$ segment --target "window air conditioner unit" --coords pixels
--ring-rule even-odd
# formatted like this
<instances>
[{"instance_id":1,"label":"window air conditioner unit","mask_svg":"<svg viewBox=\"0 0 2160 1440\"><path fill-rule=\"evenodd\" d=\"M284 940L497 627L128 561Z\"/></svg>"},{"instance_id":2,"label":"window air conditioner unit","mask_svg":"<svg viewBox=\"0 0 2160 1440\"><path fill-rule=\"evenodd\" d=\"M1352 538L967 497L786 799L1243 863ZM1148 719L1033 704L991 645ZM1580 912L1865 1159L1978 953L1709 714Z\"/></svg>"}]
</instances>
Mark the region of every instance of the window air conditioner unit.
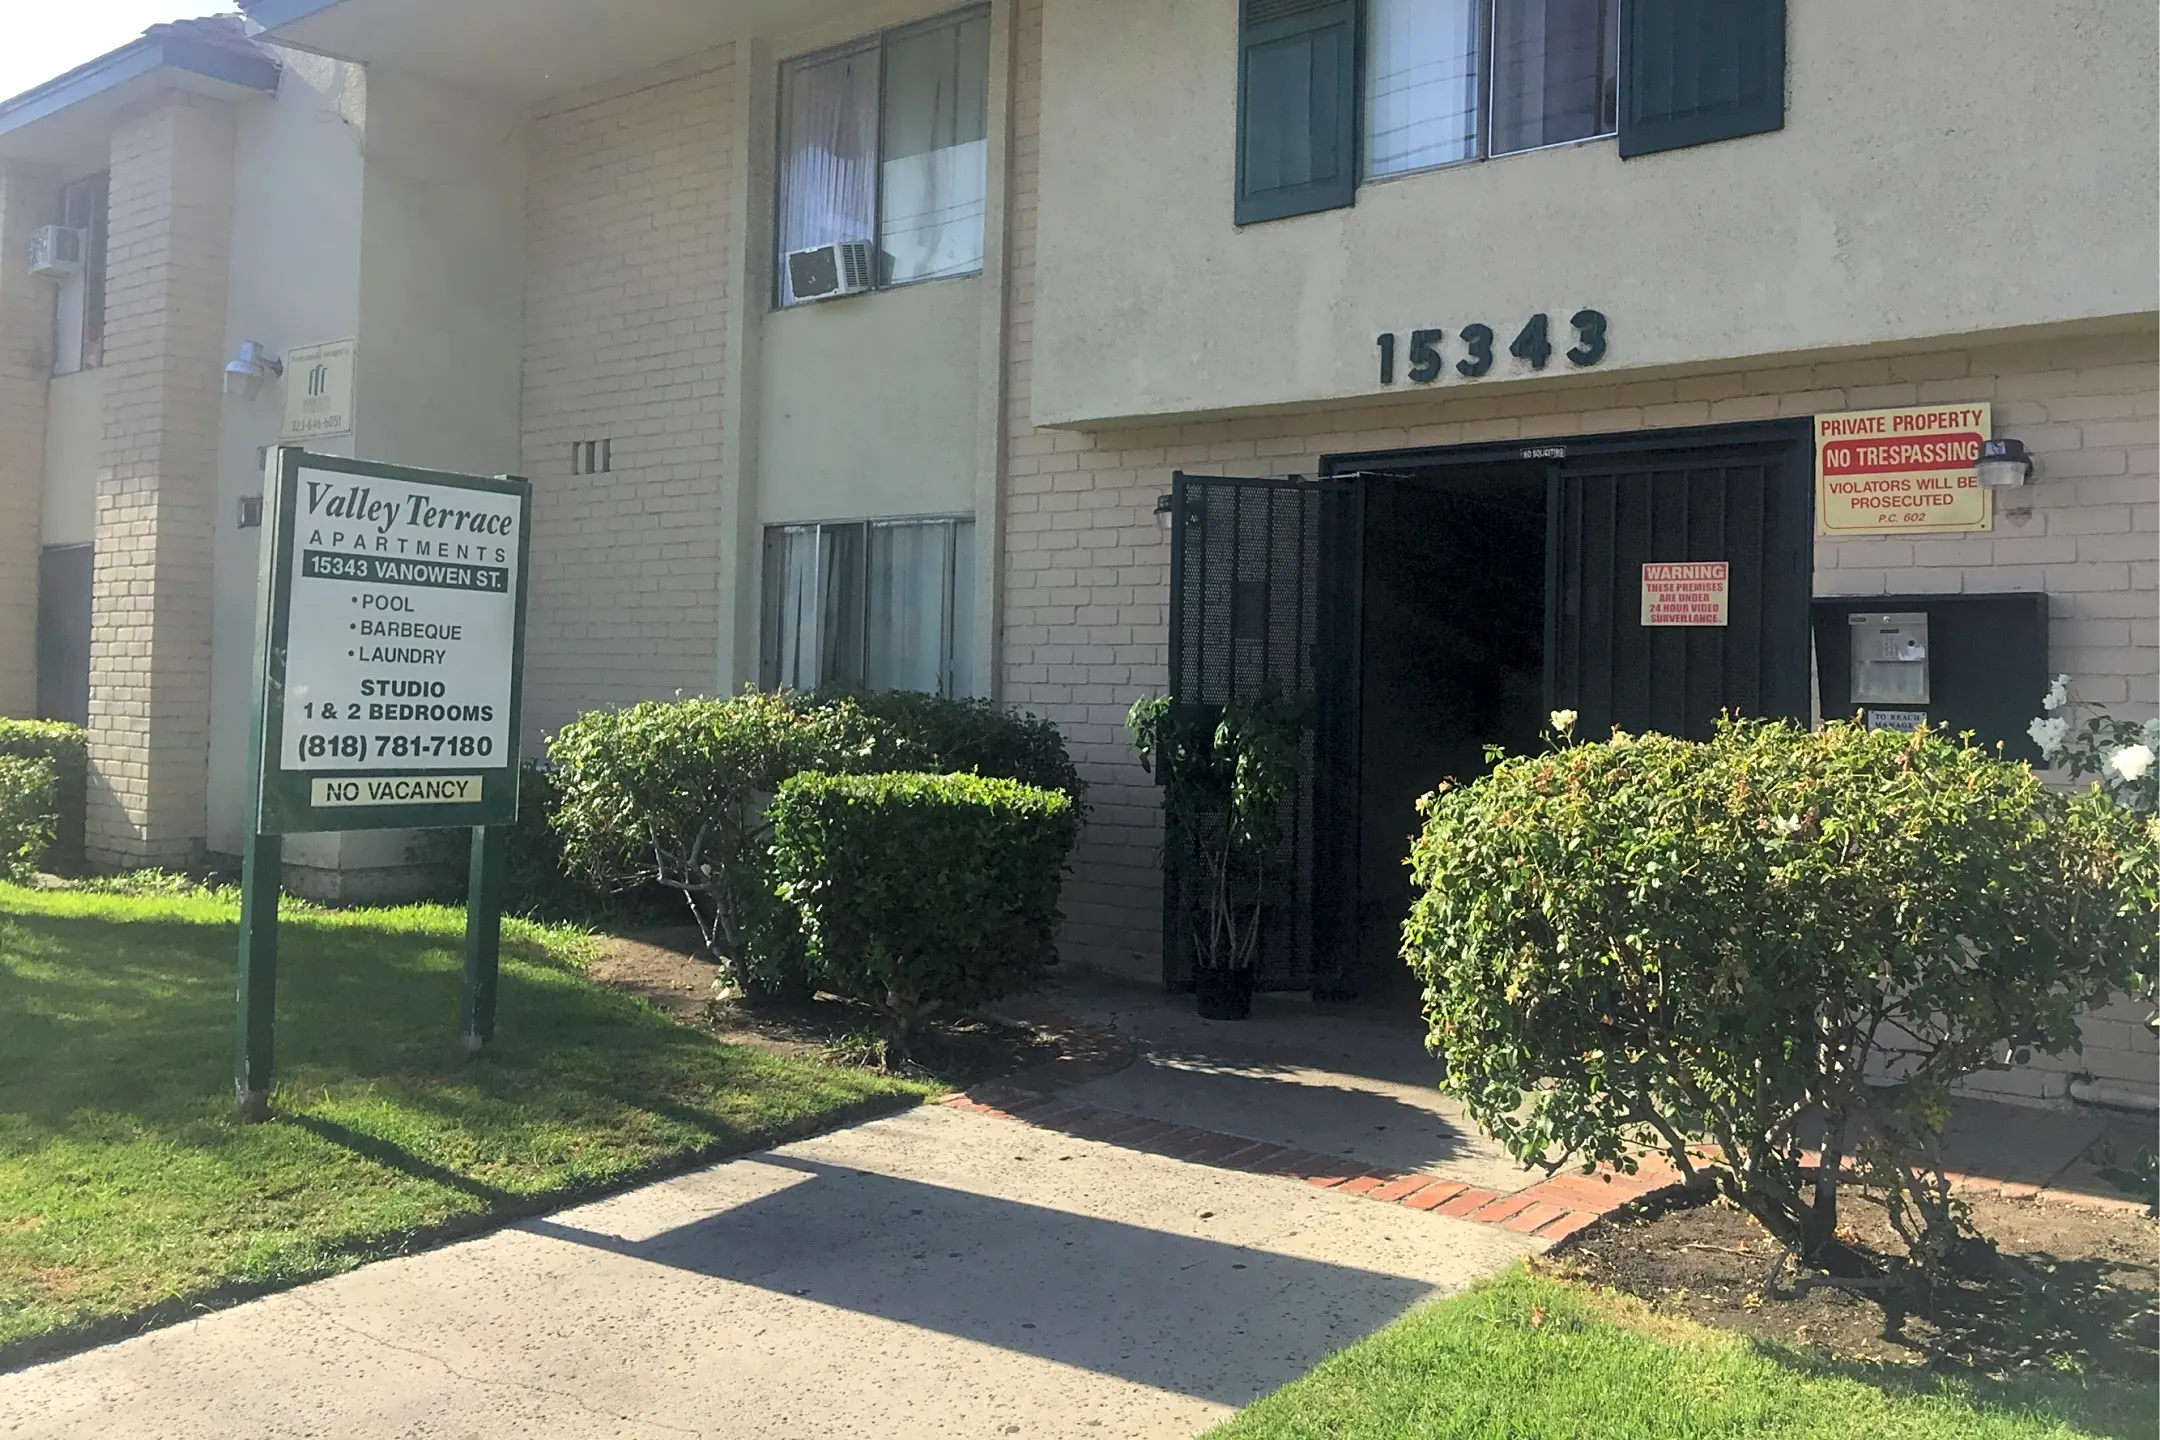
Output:
<instances>
[{"instance_id":1,"label":"window air conditioner unit","mask_svg":"<svg viewBox=\"0 0 2160 1440\"><path fill-rule=\"evenodd\" d=\"M33 275L44 278L65 280L82 274L85 270L88 245L88 231L61 226L47 226L33 233L30 248L30 270Z\"/></svg>"},{"instance_id":2,"label":"window air conditioner unit","mask_svg":"<svg viewBox=\"0 0 2160 1440\"><path fill-rule=\"evenodd\" d=\"M873 244L859 240L841 242L812 249L791 252L787 259L791 291L797 300L834 298L867 292L873 287Z\"/></svg>"}]
</instances>

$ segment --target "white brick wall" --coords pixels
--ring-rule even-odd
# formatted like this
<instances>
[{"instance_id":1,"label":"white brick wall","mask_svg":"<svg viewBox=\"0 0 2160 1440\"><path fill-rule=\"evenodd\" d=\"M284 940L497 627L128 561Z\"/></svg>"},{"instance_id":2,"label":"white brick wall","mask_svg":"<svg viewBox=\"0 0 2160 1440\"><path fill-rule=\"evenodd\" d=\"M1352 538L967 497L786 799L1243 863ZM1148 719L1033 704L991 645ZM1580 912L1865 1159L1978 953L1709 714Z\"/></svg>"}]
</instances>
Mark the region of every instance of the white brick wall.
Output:
<instances>
[{"instance_id":1,"label":"white brick wall","mask_svg":"<svg viewBox=\"0 0 2160 1440\"><path fill-rule=\"evenodd\" d=\"M0 168L0 717L32 717L36 703L35 649L44 453L45 405L54 298L53 284L30 275L22 262L34 229L52 220L57 186L48 176L22 169Z\"/></svg>"},{"instance_id":2,"label":"white brick wall","mask_svg":"<svg viewBox=\"0 0 2160 1440\"><path fill-rule=\"evenodd\" d=\"M97 495L91 656L89 849L92 860L105 865L179 864L199 857L205 837L211 670L212 538L233 178L233 121L224 104L177 95L122 122L112 136L105 362L105 427Z\"/></svg>"},{"instance_id":3,"label":"white brick wall","mask_svg":"<svg viewBox=\"0 0 2160 1440\"><path fill-rule=\"evenodd\" d=\"M2007 497L1993 535L1823 541L1817 555L1819 594L2044 588L2052 595L2052 664L2075 675L2081 696L2151 715L2156 704L2160 549L2160 395L2153 330L2102 337L1753 370L1578 388L1449 393L1421 406L1189 423L1091 435L1039 430L1030 423L1039 147L1041 0L1020 4L1011 208L1011 325L1006 412L1009 449L1001 693L1060 724L1091 787L1092 814L1065 897L1067 959L1146 979L1159 974L1159 813L1156 789L1135 762L1121 722L1130 700L1165 685L1169 546L1151 512L1174 470L1260 475L1313 474L1326 454L1805 416L1835 410L1983 399L1995 402L1997 427L2028 442L2041 469L2036 485ZM2092 1065L2154 1074L2151 1037L2096 1021Z\"/></svg>"},{"instance_id":4,"label":"white brick wall","mask_svg":"<svg viewBox=\"0 0 2160 1440\"><path fill-rule=\"evenodd\" d=\"M723 373L729 299L727 248L733 158L732 64L724 54L708 69L542 116L532 123L528 203L528 300L524 376L524 466L536 489L526 695L529 727L550 731L587 707L714 689L718 674ZM572 475L571 445L589 439L612 438L613 473Z\"/></svg>"}]
</instances>

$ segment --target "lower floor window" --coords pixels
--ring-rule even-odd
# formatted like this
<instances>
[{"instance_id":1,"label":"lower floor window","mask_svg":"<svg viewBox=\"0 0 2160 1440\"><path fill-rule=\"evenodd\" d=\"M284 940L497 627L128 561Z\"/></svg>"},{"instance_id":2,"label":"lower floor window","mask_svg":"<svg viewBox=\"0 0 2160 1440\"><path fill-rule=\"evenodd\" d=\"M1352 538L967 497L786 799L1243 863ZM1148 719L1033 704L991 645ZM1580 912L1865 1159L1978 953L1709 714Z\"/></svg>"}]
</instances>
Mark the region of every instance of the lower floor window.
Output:
<instances>
[{"instance_id":1,"label":"lower floor window","mask_svg":"<svg viewBox=\"0 0 2160 1440\"><path fill-rule=\"evenodd\" d=\"M761 680L767 688L865 688L967 696L976 693L972 662L974 605L974 525L971 519L951 518L771 526L765 532Z\"/></svg>"}]
</instances>

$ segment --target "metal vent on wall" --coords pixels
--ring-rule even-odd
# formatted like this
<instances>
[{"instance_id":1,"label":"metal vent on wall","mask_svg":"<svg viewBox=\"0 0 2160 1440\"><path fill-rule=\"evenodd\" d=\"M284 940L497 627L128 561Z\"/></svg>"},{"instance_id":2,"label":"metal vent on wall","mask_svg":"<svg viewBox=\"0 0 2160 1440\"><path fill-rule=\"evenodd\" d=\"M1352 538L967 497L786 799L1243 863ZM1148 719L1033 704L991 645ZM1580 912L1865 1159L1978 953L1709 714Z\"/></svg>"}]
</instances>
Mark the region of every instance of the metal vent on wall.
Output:
<instances>
[{"instance_id":1,"label":"metal vent on wall","mask_svg":"<svg viewBox=\"0 0 2160 1440\"><path fill-rule=\"evenodd\" d=\"M603 438L571 442L572 474L577 475L587 475L612 472L612 438Z\"/></svg>"}]
</instances>

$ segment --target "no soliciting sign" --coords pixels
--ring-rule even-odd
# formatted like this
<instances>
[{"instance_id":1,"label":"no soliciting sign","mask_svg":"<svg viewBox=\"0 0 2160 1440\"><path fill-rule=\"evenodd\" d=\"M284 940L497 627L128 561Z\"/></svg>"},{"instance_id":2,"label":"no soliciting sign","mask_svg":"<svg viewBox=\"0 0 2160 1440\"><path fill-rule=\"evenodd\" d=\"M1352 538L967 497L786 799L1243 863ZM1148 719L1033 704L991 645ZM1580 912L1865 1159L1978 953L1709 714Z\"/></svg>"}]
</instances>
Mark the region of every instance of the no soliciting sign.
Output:
<instances>
[{"instance_id":1,"label":"no soliciting sign","mask_svg":"<svg viewBox=\"0 0 2160 1440\"><path fill-rule=\"evenodd\" d=\"M530 490L523 481L460 476L324 457L278 450L265 632L260 833L495 825L515 819Z\"/></svg>"}]
</instances>

